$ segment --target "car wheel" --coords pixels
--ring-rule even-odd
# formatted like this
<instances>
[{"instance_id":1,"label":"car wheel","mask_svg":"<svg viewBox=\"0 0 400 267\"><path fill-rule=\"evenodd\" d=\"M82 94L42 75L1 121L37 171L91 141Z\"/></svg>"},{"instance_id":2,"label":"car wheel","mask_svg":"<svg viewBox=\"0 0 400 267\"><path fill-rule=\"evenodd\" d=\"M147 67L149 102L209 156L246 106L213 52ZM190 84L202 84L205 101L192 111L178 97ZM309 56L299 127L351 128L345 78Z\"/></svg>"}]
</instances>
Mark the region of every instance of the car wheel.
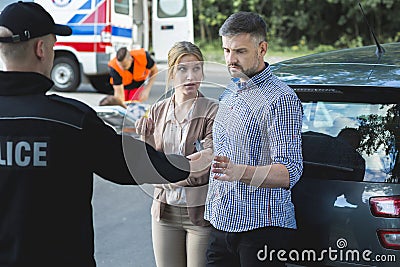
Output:
<instances>
[{"instance_id":1,"label":"car wheel","mask_svg":"<svg viewBox=\"0 0 400 267\"><path fill-rule=\"evenodd\" d=\"M62 56L55 58L52 71L51 72L51 78L54 83L53 89L57 91L65 92L69 92L76 91L80 83L80 75L78 63L73 59L66 56Z\"/></svg>"}]
</instances>

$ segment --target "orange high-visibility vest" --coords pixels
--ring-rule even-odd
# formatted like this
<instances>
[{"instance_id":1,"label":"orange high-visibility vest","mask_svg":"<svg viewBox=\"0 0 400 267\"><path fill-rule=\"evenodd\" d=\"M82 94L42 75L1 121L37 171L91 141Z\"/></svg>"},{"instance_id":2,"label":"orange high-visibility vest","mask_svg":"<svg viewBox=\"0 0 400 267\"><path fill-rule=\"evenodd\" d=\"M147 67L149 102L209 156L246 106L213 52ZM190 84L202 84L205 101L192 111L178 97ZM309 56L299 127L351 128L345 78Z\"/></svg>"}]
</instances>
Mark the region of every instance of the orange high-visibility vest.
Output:
<instances>
[{"instance_id":1,"label":"orange high-visibility vest","mask_svg":"<svg viewBox=\"0 0 400 267\"><path fill-rule=\"evenodd\" d=\"M133 73L128 70L125 70L121 69L117 63L117 59L116 57L109 61L108 66L111 67L117 71L122 78L122 83L125 87L126 86L130 84L134 81L138 82L143 81L148 77L150 71L146 68L147 62L146 53L144 49L140 49L136 50L129 51L134 60ZM113 79L111 76L110 81L110 83L113 84Z\"/></svg>"}]
</instances>

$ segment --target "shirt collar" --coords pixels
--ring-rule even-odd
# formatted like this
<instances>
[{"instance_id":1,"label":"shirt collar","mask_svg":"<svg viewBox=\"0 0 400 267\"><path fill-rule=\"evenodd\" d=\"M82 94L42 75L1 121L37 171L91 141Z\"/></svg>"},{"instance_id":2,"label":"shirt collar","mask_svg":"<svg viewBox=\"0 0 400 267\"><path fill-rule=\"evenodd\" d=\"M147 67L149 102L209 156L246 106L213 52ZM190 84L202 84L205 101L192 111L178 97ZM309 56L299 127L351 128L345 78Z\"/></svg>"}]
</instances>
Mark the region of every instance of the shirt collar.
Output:
<instances>
[{"instance_id":1,"label":"shirt collar","mask_svg":"<svg viewBox=\"0 0 400 267\"><path fill-rule=\"evenodd\" d=\"M164 122L168 123L171 122L175 120L174 111L173 99L171 97L171 101L169 103L166 117L166 121Z\"/></svg>"},{"instance_id":2,"label":"shirt collar","mask_svg":"<svg viewBox=\"0 0 400 267\"><path fill-rule=\"evenodd\" d=\"M243 91L241 90L251 89L272 76L272 72L271 71L270 66L267 62L263 62L265 63L265 68L260 72L255 75L248 80L243 82L239 78L233 77L235 78L231 78L231 80L234 84L237 91Z\"/></svg>"}]
</instances>

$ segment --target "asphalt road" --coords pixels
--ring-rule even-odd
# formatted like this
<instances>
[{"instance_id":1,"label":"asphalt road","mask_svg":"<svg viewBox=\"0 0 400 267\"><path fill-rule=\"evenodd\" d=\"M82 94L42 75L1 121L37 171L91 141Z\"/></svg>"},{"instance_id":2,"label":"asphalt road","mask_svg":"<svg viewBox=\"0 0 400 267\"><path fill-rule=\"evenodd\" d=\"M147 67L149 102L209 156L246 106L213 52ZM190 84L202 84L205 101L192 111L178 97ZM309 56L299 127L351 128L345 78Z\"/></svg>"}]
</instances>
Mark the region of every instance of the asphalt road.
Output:
<instances>
[{"instance_id":1,"label":"asphalt road","mask_svg":"<svg viewBox=\"0 0 400 267\"><path fill-rule=\"evenodd\" d=\"M104 180L96 176L95 180L93 201L95 233L95 257L99 267L126 267L130 266L141 267L150 267L155 265L152 249L151 236L151 225L150 208L152 199L151 196L144 192L141 186L120 186ZM152 186L147 185L148 189Z\"/></svg>"}]
</instances>

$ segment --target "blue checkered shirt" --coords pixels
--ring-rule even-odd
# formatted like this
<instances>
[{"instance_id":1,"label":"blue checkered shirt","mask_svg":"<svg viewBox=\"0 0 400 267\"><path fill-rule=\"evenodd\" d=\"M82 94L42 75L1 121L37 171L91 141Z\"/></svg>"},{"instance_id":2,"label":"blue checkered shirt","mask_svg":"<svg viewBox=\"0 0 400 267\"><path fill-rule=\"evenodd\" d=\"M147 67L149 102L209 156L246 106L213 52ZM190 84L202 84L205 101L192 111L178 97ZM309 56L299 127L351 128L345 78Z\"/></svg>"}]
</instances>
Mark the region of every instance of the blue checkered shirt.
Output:
<instances>
[{"instance_id":1,"label":"blue checkered shirt","mask_svg":"<svg viewBox=\"0 0 400 267\"><path fill-rule=\"evenodd\" d=\"M262 166L279 163L285 165L289 173L290 181L290 188L258 188L239 181L231 182L214 180L212 172L210 176L209 189L206 203L205 218L217 229L229 232L241 232L268 226L276 226L290 228L296 228L294 206L291 200L291 189L299 179L302 173L301 133L302 117L302 104L292 89L273 75L267 62L266 68L260 73L251 78L246 84L240 83L234 78L220 97L220 106L213 125L214 154L228 156L234 163L255 166Z\"/></svg>"}]
</instances>

